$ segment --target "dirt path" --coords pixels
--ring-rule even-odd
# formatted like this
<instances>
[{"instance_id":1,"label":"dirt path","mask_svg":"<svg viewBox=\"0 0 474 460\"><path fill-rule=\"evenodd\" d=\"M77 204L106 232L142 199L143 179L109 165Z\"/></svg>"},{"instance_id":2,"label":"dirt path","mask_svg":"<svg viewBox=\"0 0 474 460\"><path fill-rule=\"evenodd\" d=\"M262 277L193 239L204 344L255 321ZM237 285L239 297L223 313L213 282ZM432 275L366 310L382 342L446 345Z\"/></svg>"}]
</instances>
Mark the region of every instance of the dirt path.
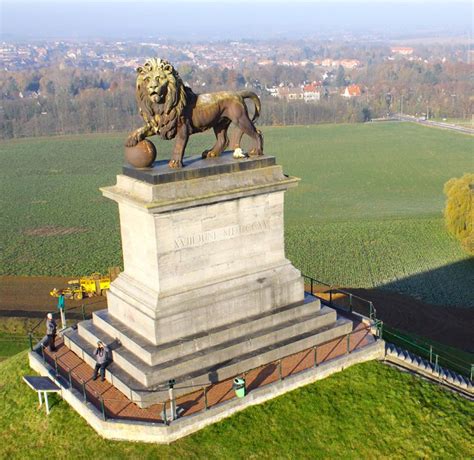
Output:
<instances>
[{"instance_id":1,"label":"dirt path","mask_svg":"<svg viewBox=\"0 0 474 460\"><path fill-rule=\"evenodd\" d=\"M359 296L372 301L377 309L377 317L383 320L388 325L429 338L445 344L474 352L474 340L472 336L474 321L474 309L441 307L424 303L411 297L383 290L369 289L345 288ZM49 311L56 311L56 299L49 295L50 289L65 287L70 278L54 277L31 277L1 276L0 281L0 317L18 317L41 318ZM81 312L80 307L83 302L86 306L88 312L106 307L106 299L101 296L80 301L66 301L66 307L70 309L76 307L77 316Z\"/></svg>"},{"instance_id":2,"label":"dirt path","mask_svg":"<svg viewBox=\"0 0 474 460\"><path fill-rule=\"evenodd\" d=\"M43 317L48 312L56 312L57 299L50 296L49 293L53 288L61 288L67 286L67 281L71 279L70 277L31 277L9 276L0 276L0 316L8 316L38 318ZM95 297L78 301L72 300L66 300L66 308L71 309L75 308L74 312L80 313L82 304L87 305L87 311L105 308L106 304L106 299L102 297Z\"/></svg>"}]
</instances>

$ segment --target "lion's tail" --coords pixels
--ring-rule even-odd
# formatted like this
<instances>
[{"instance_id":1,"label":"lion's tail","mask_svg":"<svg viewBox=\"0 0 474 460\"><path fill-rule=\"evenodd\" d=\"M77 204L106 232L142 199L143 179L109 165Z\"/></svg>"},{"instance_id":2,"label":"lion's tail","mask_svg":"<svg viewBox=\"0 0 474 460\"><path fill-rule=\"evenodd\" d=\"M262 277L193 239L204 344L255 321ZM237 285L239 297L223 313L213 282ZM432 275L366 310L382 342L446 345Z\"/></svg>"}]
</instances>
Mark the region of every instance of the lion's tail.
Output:
<instances>
[{"instance_id":1,"label":"lion's tail","mask_svg":"<svg viewBox=\"0 0 474 460\"><path fill-rule=\"evenodd\" d=\"M240 91L239 94L243 99L247 99L247 98L252 100L255 106L255 112L251 121L253 122L259 117L261 110L261 102L258 96L254 92L250 91Z\"/></svg>"}]
</instances>

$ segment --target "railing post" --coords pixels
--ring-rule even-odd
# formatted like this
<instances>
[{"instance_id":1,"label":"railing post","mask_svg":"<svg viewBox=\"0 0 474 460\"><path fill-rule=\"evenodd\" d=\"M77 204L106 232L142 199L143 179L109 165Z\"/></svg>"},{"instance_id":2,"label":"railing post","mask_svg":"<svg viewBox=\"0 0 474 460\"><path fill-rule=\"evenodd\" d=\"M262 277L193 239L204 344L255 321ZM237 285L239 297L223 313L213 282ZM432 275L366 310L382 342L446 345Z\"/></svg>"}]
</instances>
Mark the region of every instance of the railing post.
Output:
<instances>
[{"instance_id":1,"label":"railing post","mask_svg":"<svg viewBox=\"0 0 474 460\"><path fill-rule=\"evenodd\" d=\"M353 294L349 293L349 307L351 314L353 310L352 299L352 295Z\"/></svg>"},{"instance_id":2,"label":"railing post","mask_svg":"<svg viewBox=\"0 0 474 460\"><path fill-rule=\"evenodd\" d=\"M82 381L83 397L84 402L87 402L87 400L86 385L84 381Z\"/></svg>"},{"instance_id":3,"label":"railing post","mask_svg":"<svg viewBox=\"0 0 474 460\"><path fill-rule=\"evenodd\" d=\"M329 293L330 297L329 302L330 302L330 306L332 306L332 291L331 287Z\"/></svg>"},{"instance_id":4,"label":"railing post","mask_svg":"<svg viewBox=\"0 0 474 460\"><path fill-rule=\"evenodd\" d=\"M56 354L54 358L55 366L55 374L57 378L58 375L58 362Z\"/></svg>"},{"instance_id":5,"label":"railing post","mask_svg":"<svg viewBox=\"0 0 474 460\"><path fill-rule=\"evenodd\" d=\"M346 337L346 343L347 345L346 354L350 354L350 335L352 334L348 333Z\"/></svg>"},{"instance_id":6,"label":"railing post","mask_svg":"<svg viewBox=\"0 0 474 460\"><path fill-rule=\"evenodd\" d=\"M369 302L369 318L373 320L375 315L374 314L374 309L373 304L370 300Z\"/></svg>"},{"instance_id":7,"label":"railing post","mask_svg":"<svg viewBox=\"0 0 474 460\"><path fill-rule=\"evenodd\" d=\"M314 346L314 355L315 367L319 366L318 365L317 356L317 346Z\"/></svg>"},{"instance_id":8,"label":"railing post","mask_svg":"<svg viewBox=\"0 0 474 460\"><path fill-rule=\"evenodd\" d=\"M282 381L283 380L282 371L282 361L281 358L278 362L279 381Z\"/></svg>"},{"instance_id":9,"label":"railing post","mask_svg":"<svg viewBox=\"0 0 474 460\"><path fill-rule=\"evenodd\" d=\"M163 404L163 421L165 425L168 425L167 415L166 406L166 400Z\"/></svg>"},{"instance_id":10,"label":"railing post","mask_svg":"<svg viewBox=\"0 0 474 460\"><path fill-rule=\"evenodd\" d=\"M204 387L203 390L204 396L205 410L208 410L208 406L207 391L207 387Z\"/></svg>"},{"instance_id":11,"label":"railing post","mask_svg":"<svg viewBox=\"0 0 474 460\"><path fill-rule=\"evenodd\" d=\"M173 389L175 384L175 380L171 378L168 382L168 389L170 402L171 420L172 421L176 420L177 416L176 409L176 403Z\"/></svg>"},{"instance_id":12,"label":"railing post","mask_svg":"<svg viewBox=\"0 0 474 460\"><path fill-rule=\"evenodd\" d=\"M44 362L45 362L44 345L45 344L41 344L41 353L43 361Z\"/></svg>"},{"instance_id":13,"label":"railing post","mask_svg":"<svg viewBox=\"0 0 474 460\"><path fill-rule=\"evenodd\" d=\"M435 371L438 375L439 373L438 358L438 356L436 353L435 358Z\"/></svg>"},{"instance_id":14,"label":"railing post","mask_svg":"<svg viewBox=\"0 0 474 460\"><path fill-rule=\"evenodd\" d=\"M471 382L473 380L474 370L474 364L471 364L470 371L470 378Z\"/></svg>"},{"instance_id":15,"label":"railing post","mask_svg":"<svg viewBox=\"0 0 474 460\"><path fill-rule=\"evenodd\" d=\"M30 331L28 334L30 349L32 352L33 350L33 339L32 334Z\"/></svg>"},{"instance_id":16,"label":"railing post","mask_svg":"<svg viewBox=\"0 0 474 460\"><path fill-rule=\"evenodd\" d=\"M379 320L375 320L374 323L376 330L376 334L379 339L382 339L383 332L382 330L383 326L383 322Z\"/></svg>"},{"instance_id":17,"label":"railing post","mask_svg":"<svg viewBox=\"0 0 474 460\"><path fill-rule=\"evenodd\" d=\"M86 318L85 311L85 307L83 303L82 303L81 307L83 320L87 319Z\"/></svg>"},{"instance_id":18,"label":"railing post","mask_svg":"<svg viewBox=\"0 0 474 460\"><path fill-rule=\"evenodd\" d=\"M106 417L105 406L104 401L102 396L100 396L100 402L102 414L103 420L106 421Z\"/></svg>"},{"instance_id":19,"label":"railing post","mask_svg":"<svg viewBox=\"0 0 474 460\"><path fill-rule=\"evenodd\" d=\"M312 296L313 294L313 278L310 278L311 293Z\"/></svg>"},{"instance_id":20,"label":"railing post","mask_svg":"<svg viewBox=\"0 0 474 460\"><path fill-rule=\"evenodd\" d=\"M68 367L68 377L70 388L71 390L72 388L72 380L71 371Z\"/></svg>"},{"instance_id":21,"label":"railing post","mask_svg":"<svg viewBox=\"0 0 474 460\"><path fill-rule=\"evenodd\" d=\"M431 364L433 361L433 347L434 346L430 345L430 349L429 360Z\"/></svg>"}]
</instances>

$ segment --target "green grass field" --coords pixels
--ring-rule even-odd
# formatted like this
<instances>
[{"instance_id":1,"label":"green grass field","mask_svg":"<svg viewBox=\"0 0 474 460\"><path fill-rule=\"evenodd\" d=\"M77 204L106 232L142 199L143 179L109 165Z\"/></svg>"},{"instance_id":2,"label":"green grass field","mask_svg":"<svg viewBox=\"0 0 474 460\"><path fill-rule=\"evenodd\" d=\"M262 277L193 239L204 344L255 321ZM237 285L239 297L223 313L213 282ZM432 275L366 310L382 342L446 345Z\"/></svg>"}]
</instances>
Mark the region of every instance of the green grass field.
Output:
<instances>
[{"instance_id":1,"label":"green grass field","mask_svg":"<svg viewBox=\"0 0 474 460\"><path fill-rule=\"evenodd\" d=\"M338 458L404 458L472 458L474 447L472 436L474 409L473 403L429 383L376 362L357 365L324 380L297 390L261 405L250 408L230 418L167 446L109 441L100 438L75 411L58 398L49 417L37 409L38 401L36 394L21 382L22 375L30 374L25 352L0 363L0 427L2 434L0 457L12 459L29 458L139 458L144 459L189 458L196 459L289 458L293 459Z\"/></svg>"},{"instance_id":2,"label":"green grass field","mask_svg":"<svg viewBox=\"0 0 474 460\"><path fill-rule=\"evenodd\" d=\"M474 281L474 258L467 256L445 230L442 217L444 203L443 184L450 178L474 170L472 140L470 136L403 123L334 125L265 128L265 152L276 155L286 173L303 179L298 187L287 194L286 205L287 255L304 273L333 284L349 287L383 287L441 305L474 307L474 298L468 286ZM0 225L1 251L0 274L49 275L77 275L106 270L108 266L121 265L120 240L116 205L103 198L98 190L100 186L113 184L122 164L124 135L92 135L84 136L27 139L0 143L0 198L3 212ZM198 153L212 143L211 134L192 136L187 153ZM173 142L155 141L161 158L168 158Z\"/></svg>"},{"instance_id":3,"label":"green grass field","mask_svg":"<svg viewBox=\"0 0 474 460\"><path fill-rule=\"evenodd\" d=\"M0 362L28 348L29 346L28 339L26 334L20 335L7 334L0 332Z\"/></svg>"}]
</instances>

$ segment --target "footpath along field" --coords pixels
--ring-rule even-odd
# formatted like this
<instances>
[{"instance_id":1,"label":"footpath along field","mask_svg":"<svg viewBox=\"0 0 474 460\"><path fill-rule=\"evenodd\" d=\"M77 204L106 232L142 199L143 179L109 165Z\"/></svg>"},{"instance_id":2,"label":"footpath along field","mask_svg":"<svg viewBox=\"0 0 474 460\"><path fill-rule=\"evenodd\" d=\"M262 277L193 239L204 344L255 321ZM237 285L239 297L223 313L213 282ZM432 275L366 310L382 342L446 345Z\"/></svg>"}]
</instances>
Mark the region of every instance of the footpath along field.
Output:
<instances>
[{"instance_id":1,"label":"footpath along field","mask_svg":"<svg viewBox=\"0 0 474 460\"><path fill-rule=\"evenodd\" d=\"M468 307L474 307L474 299L468 289L474 281L474 259L468 257L445 231L442 216L444 202L443 183L450 178L474 170L471 136L402 123L381 124L334 125L264 128L266 153L276 155L286 173L303 179L298 188L289 192L286 199L287 256L305 273L336 285L366 288L381 287L409 295L433 304ZM110 266L121 264L120 239L116 205L101 197L98 187L115 183L115 175L121 171L124 134L97 135L26 139L0 143L0 192L2 211L0 226L0 275L77 275L106 270ZM187 154L199 153L212 142L211 135L192 136ZM167 158L174 143L155 140L161 158Z\"/></svg>"}]
</instances>

